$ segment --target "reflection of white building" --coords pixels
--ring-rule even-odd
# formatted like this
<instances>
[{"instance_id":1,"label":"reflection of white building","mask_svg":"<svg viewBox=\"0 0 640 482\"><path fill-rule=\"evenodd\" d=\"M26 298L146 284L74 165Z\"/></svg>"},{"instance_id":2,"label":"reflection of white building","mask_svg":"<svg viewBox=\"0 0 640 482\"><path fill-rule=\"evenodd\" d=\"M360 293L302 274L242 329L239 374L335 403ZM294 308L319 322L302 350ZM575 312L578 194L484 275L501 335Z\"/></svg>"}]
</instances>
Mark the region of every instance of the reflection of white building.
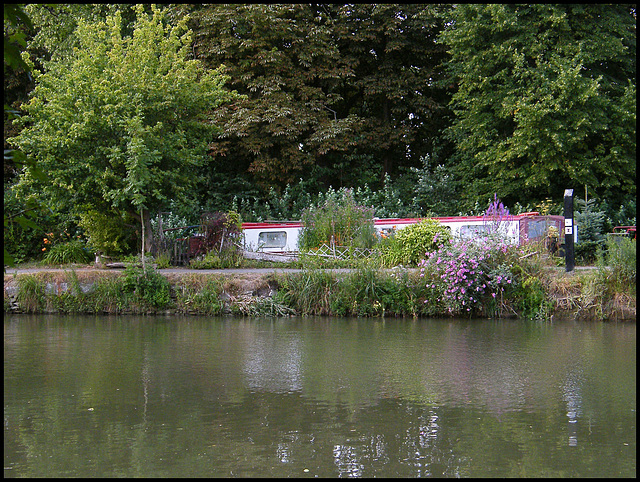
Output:
<instances>
[{"instance_id":1,"label":"reflection of white building","mask_svg":"<svg viewBox=\"0 0 640 482\"><path fill-rule=\"evenodd\" d=\"M569 373L562 387L563 395L563 399L566 403L567 408L568 428L568 446L577 446L577 426L578 419L582 414L582 399L580 387L580 381L575 378L572 373Z\"/></svg>"},{"instance_id":2,"label":"reflection of white building","mask_svg":"<svg viewBox=\"0 0 640 482\"><path fill-rule=\"evenodd\" d=\"M283 393L299 391L302 389L301 341L298 336L288 332L286 337L281 337L276 333L256 333L256 337L246 348L243 363L243 372L245 376L245 382L248 388L253 391L265 391L277 393Z\"/></svg>"},{"instance_id":3,"label":"reflection of white building","mask_svg":"<svg viewBox=\"0 0 640 482\"><path fill-rule=\"evenodd\" d=\"M333 453L334 463L338 468L340 476L356 477L361 476L364 469L364 464L360 461L357 453L356 452L356 448L349 445L336 444L333 449Z\"/></svg>"}]
</instances>

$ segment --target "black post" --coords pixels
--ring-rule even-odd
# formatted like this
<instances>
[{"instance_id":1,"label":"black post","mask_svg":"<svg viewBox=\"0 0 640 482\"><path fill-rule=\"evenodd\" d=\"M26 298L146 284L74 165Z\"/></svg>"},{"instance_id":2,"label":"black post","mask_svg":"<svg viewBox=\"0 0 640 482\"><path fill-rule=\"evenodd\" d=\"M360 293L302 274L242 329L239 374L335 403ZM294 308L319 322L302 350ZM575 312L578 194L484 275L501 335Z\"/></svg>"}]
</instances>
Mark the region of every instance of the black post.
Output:
<instances>
[{"instance_id":1,"label":"black post","mask_svg":"<svg viewBox=\"0 0 640 482\"><path fill-rule=\"evenodd\" d=\"M573 189L565 189L564 196L564 206L565 228L565 254L566 272L573 271L575 266L574 241L574 234L575 226L573 218Z\"/></svg>"}]
</instances>

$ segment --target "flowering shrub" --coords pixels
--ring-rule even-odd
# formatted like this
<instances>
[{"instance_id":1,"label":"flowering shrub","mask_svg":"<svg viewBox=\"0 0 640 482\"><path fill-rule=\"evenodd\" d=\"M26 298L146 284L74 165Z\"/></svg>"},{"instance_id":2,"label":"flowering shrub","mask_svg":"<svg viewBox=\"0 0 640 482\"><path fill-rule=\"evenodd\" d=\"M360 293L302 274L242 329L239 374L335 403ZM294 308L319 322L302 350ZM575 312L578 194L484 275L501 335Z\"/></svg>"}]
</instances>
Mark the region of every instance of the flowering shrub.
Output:
<instances>
[{"instance_id":1,"label":"flowering shrub","mask_svg":"<svg viewBox=\"0 0 640 482\"><path fill-rule=\"evenodd\" d=\"M54 265L73 263L87 263L91 261L91 253L87 248L86 243L80 235L73 237L66 231L56 236L54 233L47 233L45 238L43 238L43 245L42 252L44 253L43 264Z\"/></svg>"},{"instance_id":2,"label":"flowering shrub","mask_svg":"<svg viewBox=\"0 0 640 482\"><path fill-rule=\"evenodd\" d=\"M432 294L426 301L435 300L443 305L444 309L451 315L465 313L472 314L484 311L496 311L506 288L515 288L515 279L510 269L510 257L515 250L502 240L490 236L478 239L462 241L451 241L441 247L438 251L427 253L427 257L420 262L421 276L427 279L426 286L432 290Z\"/></svg>"},{"instance_id":3,"label":"flowering shrub","mask_svg":"<svg viewBox=\"0 0 640 482\"><path fill-rule=\"evenodd\" d=\"M503 221L509 217L509 209L505 207L495 193L494 196L494 200L490 204L483 216L483 221L485 228L485 232L489 234L495 234L500 231Z\"/></svg>"}]
</instances>

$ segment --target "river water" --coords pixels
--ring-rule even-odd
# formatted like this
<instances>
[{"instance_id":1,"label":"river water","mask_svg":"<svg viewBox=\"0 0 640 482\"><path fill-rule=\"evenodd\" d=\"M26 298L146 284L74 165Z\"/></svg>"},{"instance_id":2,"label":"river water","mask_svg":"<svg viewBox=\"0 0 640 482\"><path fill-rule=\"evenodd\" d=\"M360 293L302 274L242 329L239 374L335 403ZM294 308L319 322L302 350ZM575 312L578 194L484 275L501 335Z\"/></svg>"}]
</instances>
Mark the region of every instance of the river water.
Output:
<instances>
[{"instance_id":1,"label":"river water","mask_svg":"<svg viewBox=\"0 0 640 482\"><path fill-rule=\"evenodd\" d=\"M297 318L180 317L7 315L4 322L4 477L280 477L395 476L494 477L636 477L636 323L559 322L541 323L523 321Z\"/></svg>"}]
</instances>

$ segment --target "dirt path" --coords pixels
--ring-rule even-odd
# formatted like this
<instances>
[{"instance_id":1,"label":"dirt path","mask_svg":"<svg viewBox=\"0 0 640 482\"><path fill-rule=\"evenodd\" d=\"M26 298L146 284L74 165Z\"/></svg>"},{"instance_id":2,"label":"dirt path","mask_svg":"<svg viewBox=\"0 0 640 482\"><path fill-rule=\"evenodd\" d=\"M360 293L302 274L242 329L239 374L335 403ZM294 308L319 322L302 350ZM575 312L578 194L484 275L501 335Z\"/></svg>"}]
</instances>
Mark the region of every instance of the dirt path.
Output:
<instances>
[{"instance_id":1,"label":"dirt path","mask_svg":"<svg viewBox=\"0 0 640 482\"><path fill-rule=\"evenodd\" d=\"M241 274L258 274L281 273L293 273L305 271L303 269L274 267L266 268L217 269L199 269L179 268L175 267L155 270L161 274L179 275L190 274L226 274L230 275ZM125 270L119 268L113 269L96 268L89 266L81 266L79 267L57 268L44 267L24 268L16 268L6 267L4 272L5 276L9 275L30 274L41 272L61 273L74 270L78 273L94 273L92 274L122 272ZM353 271L348 268L339 268L335 269L327 269L327 271L340 273ZM575 267L575 271L582 271L596 269L594 266L582 266ZM562 272L566 271L562 266L555 268L550 268Z\"/></svg>"},{"instance_id":2,"label":"dirt path","mask_svg":"<svg viewBox=\"0 0 640 482\"><path fill-rule=\"evenodd\" d=\"M258 274L281 273L289 273L302 272L302 269L284 268L272 267L274 268L254 268L232 269L199 269L175 268L157 269L156 271L161 274L214 274ZM60 273L67 272L74 270L77 273L106 273L123 272L125 269L105 269L89 267L55 268L39 267L33 268L5 268L5 276L9 275L30 274L42 272ZM348 272L350 269L331 269L326 271L339 272Z\"/></svg>"}]
</instances>

